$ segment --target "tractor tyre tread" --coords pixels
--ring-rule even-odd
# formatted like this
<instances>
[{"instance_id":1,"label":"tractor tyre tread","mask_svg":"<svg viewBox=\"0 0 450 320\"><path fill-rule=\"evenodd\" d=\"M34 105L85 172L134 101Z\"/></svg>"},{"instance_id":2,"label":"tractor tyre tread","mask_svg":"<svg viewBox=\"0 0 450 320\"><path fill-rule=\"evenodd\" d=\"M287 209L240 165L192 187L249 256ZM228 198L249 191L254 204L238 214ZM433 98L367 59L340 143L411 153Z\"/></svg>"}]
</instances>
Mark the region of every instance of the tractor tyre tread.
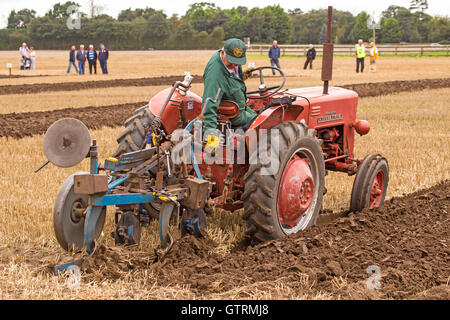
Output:
<instances>
[{"instance_id":1,"label":"tractor tyre tread","mask_svg":"<svg viewBox=\"0 0 450 320\"><path fill-rule=\"evenodd\" d=\"M353 185L351 198L350 205L350 212L356 212L360 211L368 206L368 200L369 189L371 186L372 177L375 173L376 169L381 162L385 162L387 168L388 168L388 164L386 159L379 154L371 154L365 157L359 168ZM386 176L385 184L384 193L386 192L389 177ZM384 197L383 200L380 205L384 202Z\"/></svg>"},{"instance_id":2,"label":"tractor tyre tread","mask_svg":"<svg viewBox=\"0 0 450 320\"><path fill-rule=\"evenodd\" d=\"M113 156L117 157L125 153L136 151L140 149L145 139L146 132L145 127L149 125L153 121L154 117L149 108L148 104L141 107L134 111L134 115L125 121L125 128L121 134L117 137L118 146Z\"/></svg>"},{"instance_id":3,"label":"tractor tyre tread","mask_svg":"<svg viewBox=\"0 0 450 320\"><path fill-rule=\"evenodd\" d=\"M261 171L265 166L258 162L257 164L252 164L244 177L245 183L245 190L240 199L244 202L244 212L243 217L246 222L246 235L257 242L263 242L281 238L285 235L279 226L274 222L273 209L274 198L276 195L276 185L277 179L280 174L280 170L274 175L262 175ZM310 139L319 146L320 144L318 140L315 136L315 131L308 129L305 123L293 121L281 123L274 127L280 130L279 139L279 152L280 166L287 156L287 151L301 138ZM315 217L311 219L310 225L315 224L321 206L320 204L323 195L319 195L320 199L318 203L319 208ZM325 171L321 149L320 146L317 152L322 158L321 171ZM271 148L269 143L268 149Z\"/></svg>"}]
</instances>

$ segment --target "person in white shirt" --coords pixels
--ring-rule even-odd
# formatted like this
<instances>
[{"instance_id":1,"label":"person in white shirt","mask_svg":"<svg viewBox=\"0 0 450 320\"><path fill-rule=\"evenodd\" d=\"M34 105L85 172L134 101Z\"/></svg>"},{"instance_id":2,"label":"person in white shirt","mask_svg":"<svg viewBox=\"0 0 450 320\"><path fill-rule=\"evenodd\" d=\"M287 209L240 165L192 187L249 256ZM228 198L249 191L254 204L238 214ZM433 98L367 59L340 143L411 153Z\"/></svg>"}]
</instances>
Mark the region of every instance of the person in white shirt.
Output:
<instances>
[{"instance_id":1,"label":"person in white shirt","mask_svg":"<svg viewBox=\"0 0 450 320\"><path fill-rule=\"evenodd\" d=\"M21 55L21 56L23 59L28 57L29 55L29 50L26 43L24 42L20 48L19 47L19 51Z\"/></svg>"},{"instance_id":2,"label":"person in white shirt","mask_svg":"<svg viewBox=\"0 0 450 320\"><path fill-rule=\"evenodd\" d=\"M29 59L29 50L26 43L24 42L20 48L19 47L19 52L21 56L20 65L20 69L23 70L24 70L27 59Z\"/></svg>"},{"instance_id":3,"label":"person in white shirt","mask_svg":"<svg viewBox=\"0 0 450 320\"><path fill-rule=\"evenodd\" d=\"M31 69L34 70L35 70L35 65L36 53L34 49L34 47L30 47L30 50L29 54L31 61Z\"/></svg>"}]
</instances>

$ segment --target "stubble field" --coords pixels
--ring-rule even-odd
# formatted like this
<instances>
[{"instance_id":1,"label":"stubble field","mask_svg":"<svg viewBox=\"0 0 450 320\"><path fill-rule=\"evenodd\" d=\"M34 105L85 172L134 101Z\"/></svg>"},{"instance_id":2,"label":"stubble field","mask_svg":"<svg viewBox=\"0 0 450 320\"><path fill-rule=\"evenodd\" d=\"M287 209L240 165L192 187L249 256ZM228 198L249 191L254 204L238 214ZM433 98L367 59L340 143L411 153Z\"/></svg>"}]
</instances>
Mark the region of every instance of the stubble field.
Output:
<instances>
[{"instance_id":1,"label":"stubble field","mask_svg":"<svg viewBox=\"0 0 450 320\"><path fill-rule=\"evenodd\" d=\"M43 135L54 110L56 117L63 117L69 107L79 110L80 120L88 105L98 118L99 126L90 133L98 142L101 160L110 155L116 148L116 138L122 129L118 124L124 120L103 122L101 118L130 115L134 107L170 84L121 86L91 89L5 94L0 96L1 126L10 126L20 134L0 134L0 216L3 222L0 226L0 298L8 299L65 298L109 299L113 298L174 299L181 298L324 299L373 298L449 298L449 205L450 153L449 58L385 58L381 57L377 73L355 74L353 58L335 58L332 86L400 80L435 79L443 86L390 94L386 88L380 87L377 96L360 98L357 118L369 120L372 128L368 135L356 138L356 156L361 157L369 153L379 152L388 159L390 170L388 202L382 209L368 210L356 216L345 213L348 207L353 179L343 174L331 173L326 178L327 192L318 226L296 236L255 247L242 247L244 227L240 211L235 213L220 211L209 218L208 239L199 240L188 237L178 241L164 263L154 263L154 250L158 242L155 222L145 230L140 247L131 249L115 248L109 235L113 222L110 214L100 241L101 248L95 257L85 257L81 285L76 291L66 287L66 278L53 276L50 269L67 258L67 253L61 249L54 238L52 220L52 208L59 186L70 173L89 169L87 160L75 168L65 169L48 166L38 174L32 173L45 159L42 149ZM110 63L111 75L83 76L65 75L66 52L42 51L39 56L38 71L14 71L24 77L0 80L0 86L36 85L86 81L114 81L118 79L182 76L185 70L200 76L212 51L186 52L113 52ZM320 85L320 60L315 62L314 71L300 69L304 59L287 58L280 61L288 76L286 87L290 88ZM383 274L381 290L366 290L367 266L378 264ZM32 135L17 140L25 126L13 112L19 113L35 126L44 127ZM14 58L16 52L0 52L0 66ZM192 90L201 95L202 84L199 76ZM248 58L260 65L266 64L266 58ZM256 79L247 83L249 89L256 87ZM130 104L124 107L110 105Z\"/></svg>"}]
</instances>

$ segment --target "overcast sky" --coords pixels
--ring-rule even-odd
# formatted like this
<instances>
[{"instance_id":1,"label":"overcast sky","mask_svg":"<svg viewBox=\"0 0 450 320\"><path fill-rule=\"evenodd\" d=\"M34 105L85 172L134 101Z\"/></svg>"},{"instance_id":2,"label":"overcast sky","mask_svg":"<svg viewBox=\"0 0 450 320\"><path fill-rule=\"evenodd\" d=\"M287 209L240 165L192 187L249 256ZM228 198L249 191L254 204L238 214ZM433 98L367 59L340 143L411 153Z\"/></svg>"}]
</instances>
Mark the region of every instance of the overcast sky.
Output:
<instances>
[{"instance_id":1,"label":"overcast sky","mask_svg":"<svg viewBox=\"0 0 450 320\"><path fill-rule=\"evenodd\" d=\"M286 9L300 8L304 11L325 8L329 5L333 5L336 9L349 11L356 14L362 11L373 12L377 15L379 14L390 5L396 5L409 7L410 0L365 0L361 1L355 0L281 0L239 0L227 1L205 0L172 0L168 1L140 0L134 0L129 2L132 8L141 8L150 7L163 10L169 16L175 13L182 15L188 8L189 4L203 1L212 2L224 9L241 5L249 7L263 7L269 5L277 4ZM44 15L55 3L59 2L63 3L67 0L0 0L0 28L6 27L7 18L11 10L19 10L25 8L34 9L40 15ZM95 0L98 4L104 7L104 13L116 17L120 11L130 7L124 0ZM429 8L426 12L432 15L439 15L450 16L450 2L447 0L428 0ZM82 5L82 11L87 12L89 0L73 0Z\"/></svg>"}]
</instances>

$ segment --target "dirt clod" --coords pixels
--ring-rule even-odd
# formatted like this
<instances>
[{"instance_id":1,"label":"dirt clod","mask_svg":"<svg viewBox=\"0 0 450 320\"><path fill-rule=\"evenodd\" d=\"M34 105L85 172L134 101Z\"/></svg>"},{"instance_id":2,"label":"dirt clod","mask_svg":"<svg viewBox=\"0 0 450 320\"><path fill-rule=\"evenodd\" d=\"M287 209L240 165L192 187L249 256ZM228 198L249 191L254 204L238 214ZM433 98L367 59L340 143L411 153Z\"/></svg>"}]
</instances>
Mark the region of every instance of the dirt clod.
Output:
<instances>
[{"instance_id":1,"label":"dirt clod","mask_svg":"<svg viewBox=\"0 0 450 320\"><path fill-rule=\"evenodd\" d=\"M111 248L101 247L94 256L88 258L83 264L83 271L100 281L105 277L116 278L143 268L155 273L157 285L166 286L182 285L189 287L198 294L222 292L244 285L252 285L263 290L266 286L278 283L297 292L313 293L324 292L337 298L352 299L404 299L408 298L421 299L429 298L433 299L448 298L449 292L448 280L450 275L450 250L446 243L450 238L450 221L447 213L449 204L450 180L428 189L386 202L383 207L372 210L366 209L359 213L339 218L333 222L312 228L280 240L272 241L224 255L215 252L215 243L207 237L199 238L189 235L176 241L164 260L155 262L153 255L121 248ZM374 277L379 281L379 289L369 288L367 282Z\"/></svg>"}]
</instances>

